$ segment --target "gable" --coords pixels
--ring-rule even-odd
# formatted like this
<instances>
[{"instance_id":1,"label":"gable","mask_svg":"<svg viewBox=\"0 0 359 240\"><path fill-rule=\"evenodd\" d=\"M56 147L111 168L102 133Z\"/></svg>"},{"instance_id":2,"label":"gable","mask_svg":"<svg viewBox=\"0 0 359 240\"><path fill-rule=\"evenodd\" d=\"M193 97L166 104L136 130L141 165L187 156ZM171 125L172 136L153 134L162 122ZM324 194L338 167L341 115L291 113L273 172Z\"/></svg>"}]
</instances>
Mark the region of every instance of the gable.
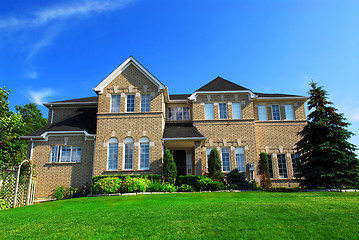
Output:
<instances>
[{"instance_id":1,"label":"gable","mask_svg":"<svg viewBox=\"0 0 359 240\"><path fill-rule=\"evenodd\" d=\"M250 90L227 80L222 78L218 76L218 77L213 80L200 88L196 90L196 92L203 91L223 91L246 90Z\"/></svg>"},{"instance_id":2,"label":"gable","mask_svg":"<svg viewBox=\"0 0 359 240\"><path fill-rule=\"evenodd\" d=\"M105 87L109 85L112 81L125 71L129 66L134 67L159 89L157 90L159 91L166 88L164 84L163 84L156 78L145 68L133 57L132 56L127 59L118 67L108 76L99 84L94 88L92 89L99 94L102 94Z\"/></svg>"}]
</instances>

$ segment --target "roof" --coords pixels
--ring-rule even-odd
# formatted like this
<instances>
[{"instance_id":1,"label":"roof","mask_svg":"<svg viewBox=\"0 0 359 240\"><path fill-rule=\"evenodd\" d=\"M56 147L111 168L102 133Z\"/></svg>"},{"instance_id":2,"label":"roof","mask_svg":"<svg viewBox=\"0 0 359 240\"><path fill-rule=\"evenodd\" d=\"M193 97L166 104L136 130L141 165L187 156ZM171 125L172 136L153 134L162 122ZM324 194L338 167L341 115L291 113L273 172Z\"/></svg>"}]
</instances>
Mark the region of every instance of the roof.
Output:
<instances>
[{"instance_id":1,"label":"roof","mask_svg":"<svg viewBox=\"0 0 359 240\"><path fill-rule=\"evenodd\" d=\"M196 92L201 91L229 91L242 90L246 90L248 91L249 89L243 87L227 80L222 78L218 76L218 77L213 80L200 88L196 90Z\"/></svg>"},{"instance_id":2,"label":"roof","mask_svg":"<svg viewBox=\"0 0 359 240\"><path fill-rule=\"evenodd\" d=\"M93 103L97 103L98 101L98 97L96 96L92 97L81 98L66 100L51 102L46 103L43 105L47 104L46 105L62 103L85 103L83 102L89 103L89 102Z\"/></svg>"},{"instance_id":3,"label":"roof","mask_svg":"<svg viewBox=\"0 0 359 240\"><path fill-rule=\"evenodd\" d=\"M188 100L186 99L192 95L190 94L171 94L170 96L169 94L170 100Z\"/></svg>"},{"instance_id":4,"label":"roof","mask_svg":"<svg viewBox=\"0 0 359 240\"><path fill-rule=\"evenodd\" d=\"M277 98L288 97L303 97L305 96L296 95L284 94L272 93L274 94L260 93L255 93L259 98L264 97L272 98L279 97Z\"/></svg>"},{"instance_id":5,"label":"roof","mask_svg":"<svg viewBox=\"0 0 359 240\"><path fill-rule=\"evenodd\" d=\"M163 138L169 139L186 138L205 138L197 129L197 128L193 126L193 123L166 123L163 135Z\"/></svg>"},{"instance_id":6,"label":"roof","mask_svg":"<svg viewBox=\"0 0 359 240\"><path fill-rule=\"evenodd\" d=\"M48 131L86 131L90 134L96 134L97 118L97 108L78 108L75 113L70 115L61 121L50 124L38 130L27 135L28 136L39 136Z\"/></svg>"}]
</instances>

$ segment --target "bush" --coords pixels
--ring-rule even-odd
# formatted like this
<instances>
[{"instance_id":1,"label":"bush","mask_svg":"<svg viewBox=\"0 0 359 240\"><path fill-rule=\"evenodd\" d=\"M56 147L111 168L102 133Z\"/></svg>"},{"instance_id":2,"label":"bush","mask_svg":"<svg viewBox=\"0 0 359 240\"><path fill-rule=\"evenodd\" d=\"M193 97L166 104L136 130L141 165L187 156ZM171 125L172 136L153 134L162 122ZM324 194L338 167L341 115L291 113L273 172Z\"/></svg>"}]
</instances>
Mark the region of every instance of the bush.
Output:
<instances>
[{"instance_id":1,"label":"bush","mask_svg":"<svg viewBox=\"0 0 359 240\"><path fill-rule=\"evenodd\" d=\"M152 183L153 181L162 182L162 175L160 174L145 174L141 175L137 174L127 175L117 174L119 175L104 175L94 176L92 179L92 183L95 184L96 184L97 181L104 178L117 178L122 180L123 179L126 177L137 178L142 178L149 179Z\"/></svg>"},{"instance_id":2,"label":"bush","mask_svg":"<svg viewBox=\"0 0 359 240\"><path fill-rule=\"evenodd\" d=\"M240 190L238 189L245 190L251 189L251 185L249 183L246 179L245 175L242 173L236 168L226 175L227 179L227 183L232 187L232 189Z\"/></svg>"},{"instance_id":3,"label":"bush","mask_svg":"<svg viewBox=\"0 0 359 240\"><path fill-rule=\"evenodd\" d=\"M65 187L63 186L58 186L56 191L57 192L53 193L53 195L57 200L62 200L65 196Z\"/></svg>"},{"instance_id":4,"label":"bush","mask_svg":"<svg viewBox=\"0 0 359 240\"><path fill-rule=\"evenodd\" d=\"M186 184L182 184L180 187L179 186L177 191L180 192L193 192L194 190L192 186Z\"/></svg>"},{"instance_id":5,"label":"bush","mask_svg":"<svg viewBox=\"0 0 359 240\"><path fill-rule=\"evenodd\" d=\"M208 182L206 189L207 190L211 191L215 191L224 190L225 188L225 184L223 182L213 181L209 183Z\"/></svg>"},{"instance_id":6,"label":"bush","mask_svg":"<svg viewBox=\"0 0 359 240\"><path fill-rule=\"evenodd\" d=\"M149 185L148 191L155 192L173 192L177 191L177 187L172 184L168 183L153 182L149 184Z\"/></svg>"},{"instance_id":7,"label":"bush","mask_svg":"<svg viewBox=\"0 0 359 240\"><path fill-rule=\"evenodd\" d=\"M121 180L119 178L111 177L109 178L105 178L99 179L96 183L92 184L93 193L102 194L108 193L112 193L119 192Z\"/></svg>"},{"instance_id":8,"label":"bush","mask_svg":"<svg viewBox=\"0 0 359 240\"><path fill-rule=\"evenodd\" d=\"M177 168L175 163L173 159L173 157L168 149L167 148L164 152L163 163L163 180L166 182L173 184L175 183L177 175Z\"/></svg>"},{"instance_id":9,"label":"bush","mask_svg":"<svg viewBox=\"0 0 359 240\"><path fill-rule=\"evenodd\" d=\"M150 184L150 180L143 178L132 178L128 176L129 177L126 177L122 180L120 182L119 191L122 193L143 192L145 192L148 188Z\"/></svg>"},{"instance_id":10,"label":"bush","mask_svg":"<svg viewBox=\"0 0 359 240\"><path fill-rule=\"evenodd\" d=\"M271 181L269 177L269 167L267 154L263 152L261 152L260 155L259 166L258 166L260 177L260 183L261 187L267 190L271 187Z\"/></svg>"},{"instance_id":11,"label":"bush","mask_svg":"<svg viewBox=\"0 0 359 240\"><path fill-rule=\"evenodd\" d=\"M0 198L0 210L3 210L9 208L9 205L8 204L4 199Z\"/></svg>"},{"instance_id":12,"label":"bush","mask_svg":"<svg viewBox=\"0 0 359 240\"><path fill-rule=\"evenodd\" d=\"M251 185L251 189L254 190L258 190L258 184L256 180L251 180L250 185Z\"/></svg>"},{"instance_id":13,"label":"bush","mask_svg":"<svg viewBox=\"0 0 359 240\"><path fill-rule=\"evenodd\" d=\"M210 153L210 155L208 161L208 168L209 174L208 174L211 179L217 181L223 181L223 176L221 162L218 150L215 148L213 148Z\"/></svg>"},{"instance_id":14,"label":"bush","mask_svg":"<svg viewBox=\"0 0 359 240\"><path fill-rule=\"evenodd\" d=\"M178 181L178 185L181 185L186 184L191 186L197 191L203 191L207 189L208 182L209 183L213 181L213 180L206 176L187 175L185 176L179 176Z\"/></svg>"},{"instance_id":15,"label":"bush","mask_svg":"<svg viewBox=\"0 0 359 240\"><path fill-rule=\"evenodd\" d=\"M270 188L269 191L274 192L296 192L301 190L301 188L299 187L288 188L282 187L272 187L274 188Z\"/></svg>"},{"instance_id":16,"label":"bush","mask_svg":"<svg viewBox=\"0 0 359 240\"><path fill-rule=\"evenodd\" d=\"M65 194L65 198L72 198L79 197L80 195L80 194L77 188L70 187L66 189Z\"/></svg>"}]
</instances>

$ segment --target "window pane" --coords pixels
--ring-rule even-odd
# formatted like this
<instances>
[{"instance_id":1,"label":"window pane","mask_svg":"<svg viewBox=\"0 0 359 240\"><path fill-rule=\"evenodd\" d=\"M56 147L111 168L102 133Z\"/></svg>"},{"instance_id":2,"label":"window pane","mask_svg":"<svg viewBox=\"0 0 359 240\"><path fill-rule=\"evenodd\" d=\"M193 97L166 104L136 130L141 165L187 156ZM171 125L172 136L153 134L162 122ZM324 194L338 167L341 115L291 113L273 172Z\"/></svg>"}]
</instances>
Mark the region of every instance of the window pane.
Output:
<instances>
[{"instance_id":1,"label":"window pane","mask_svg":"<svg viewBox=\"0 0 359 240\"><path fill-rule=\"evenodd\" d=\"M81 147L75 146L73 146L72 149L72 153L71 162L80 162L81 160Z\"/></svg>"},{"instance_id":2,"label":"window pane","mask_svg":"<svg viewBox=\"0 0 359 240\"><path fill-rule=\"evenodd\" d=\"M176 107L174 108L175 116L175 120L182 120L183 118L183 116L182 107Z\"/></svg>"},{"instance_id":3,"label":"window pane","mask_svg":"<svg viewBox=\"0 0 359 240\"><path fill-rule=\"evenodd\" d=\"M268 162L269 177L272 178L273 178L273 169L272 160L272 156L271 154L267 154Z\"/></svg>"},{"instance_id":4,"label":"window pane","mask_svg":"<svg viewBox=\"0 0 359 240\"><path fill-rule=\"evenodd\" d=\"M141 94L141 112L150 112L150 94Z\"/></svg>"},{"instance_id":5,"label":"window pane","mask_svg":"<svg viewBox=\"0 0 359 240\"><path fill-rule=\"evenodd\" d=\"M149 169L149 143L140 143L140 169Z\"/></svg>"},{"instance_id":6,"label":"window pane","mask_svg":"<svg viewBox=\"0 0 359 240\"><path fill-rule=\"evenodd\" d=\"M228 118L227 113L227 103L219 103L220 119L226 119Z\"/></svg>"},{"instance_id":7,"label":"window pane","mask_svg":"<svg viewBox=\"0 0 359 240\"><path fill-rule=\"evenodd\" d=\"M70 162L71 160L71 146L62 146L61 149L61 157L60 162Z\"/></svg>"},{"instance_id":8,"label":"window pane","mask_svg":"<svg viewBox=\"0 0 359 240\"><path fill-rule=\"evenodd\" d=\"M126 143L125 146L125 156L124 165L124 169L133 169L133 160L134 144L132 144Z\"/></svg>"},{"instance_id":9,"label":"window pane","mask_svg":"<svg viewBox=\"0 0 359 240\"><path fill-rule=\"evenodd\" d=\"M279 105L272 105L272 119L275 120L281 120L280 113Z\"/></svg>"},{"instance_id":10,"label":"window pane","mask_svg":"<svg viewBox=\"0 0 359 240\"><path fill-rule=\"evenodd\" d=\"M209 159L212 148L207 148L206 152L207 150L207 161Z\"/></svg>"},{"instance_id":11,"label":"window pane","mask_svg":"<svg viewBox=\"0 0 359 240\"><path fill-rule=\"evenodd\" d=\"M58 162L58 150L59 146L52 146L51 149L51 157L50 162Z\"/></svg>"},{"instance_id":12,"label":"window pane","mask_svg":"<svg viewBox=\"0 0 359 240\"><path fill-rule=\"evenodd\" d=\"M268 120L267 115L267 110L266 105L258 105L258 109L259 121L266 121Z\"/></svg>"},{"instance_id":13,"label":"window pane","mask_svg":"<svg viewBox=\"0 0 359 240\"><path fill-rule=\"evenodd\" d=\"M118 143L111 143L110 145L109 143L108 156L108 170L117 170L118 168Z\"/></svg>"},{"instance_id":14,"label":"window pane","mask_svg":"<svg viewBox=\"0 0 359 240\"><path fill-rule=\"evenodd\" d=\"M294 120L294 116L293 105L291 104L285 104L285 115L287 120Z\"/></svg>"},{"instance_id":15,"label":"window pane","mask_svg":"<svg viewBox=\"0 0 359 240\"><path fill-rule=\"evenodd\" d=\"M299 160L298 156L299 158L298 154L291 154L292 162L293 173L294 177L299 176L297 175L301 172L298 171Z\"/></svg>"},{"instance_id":16,"label":"window pane","mask_svg":"<svg viewBox=\"0 0 359 240\"><path fill-rule=\"evenodd\" d=\"M284 154L279 154L277 155L278 161L278 166L279 174L279 178L287 178L288 176L287 174L286 159Z\"/></svg>"},{"instance_id":17,"label":"window pane","mask_svg":"<svg viewBox=\"0 0 359 240\"><path fill-rule=\"evenodd\" d=\"M174 109L172 108L168 108L168 120L170 121L174 121L175 120L175 116Z\"/></svg>"},{"instance_id":18,"label":"window pane","mask_svg":"<svg viewBox=\"0 0 359 240\"><path fill-rule=\"evenodd\" d=\"M190 151L187 151L187 174L192 174L192 159Z\"/></svg>"},{"instance_id":19,"label":"window pane","mask_svg":"<svg viewBox=\"0 0 359 240\"><path fill-rule=\"evenodd\" d=\"M229 148L224 148L220 149L222 150L222 171L225 172L229 172L230 170L230 153Z\"/></svg>"},{"instance_id":20,"label":"window pane","mask_svg":"<svg viewBox=\"0 0 359 240\"><path fill-rule=\"evenodd\" d=\"M245 163L244 148L240 147L237 147L236 149L235 147L236 164L236 168L241 172L245 172Z\"/></svg>"},{"instance_id":21,"label":"window pane","mask_svg":"<svg viewBox=\"0 0 359 240\"><path fill-rule=\"evenodd\" d=\"M190 120L190 114L189 107L183 107L183 120Z\"/></svg>"},{"instance_id":22,"label":"window pane","mask_svg":"<svg viewBox=\"0 0 359 240\"><path fill-rule=\"evenodd\" d=\"M206 103L205 106L205 119L214 119L214 115L213 104L211 103Z\"/></svg>"},{"instance_id":23,"label":"window pane","mask_svg":"<svg viewBox=\"0 0 359 240\"><path fill-rule=\"evenodd\" d=\"M232 105L233 119L240 119L242 118L241 111L241 104L239 103L233 103Z\"/></svg>"},{"instance_id":24,"label":"window pane","mask_svg":"<svg viewBox=\"0 0 359 240\"><path fill-rule=\"evenodd\" d=\"M112 95L111 98L111 112L120 112L120 106L121 96L119 95Z\"/></svg>"},{"instance_id":25,"label":"window pane","mask_svg":"<svg viewBox=\"0 0 359 240\"><path fill-rule=\"evenodd\" d=\"M127 95L127 110L125 111L130 112L134 112L135 110L135 95Z\"/></svg>"}]
</instances>

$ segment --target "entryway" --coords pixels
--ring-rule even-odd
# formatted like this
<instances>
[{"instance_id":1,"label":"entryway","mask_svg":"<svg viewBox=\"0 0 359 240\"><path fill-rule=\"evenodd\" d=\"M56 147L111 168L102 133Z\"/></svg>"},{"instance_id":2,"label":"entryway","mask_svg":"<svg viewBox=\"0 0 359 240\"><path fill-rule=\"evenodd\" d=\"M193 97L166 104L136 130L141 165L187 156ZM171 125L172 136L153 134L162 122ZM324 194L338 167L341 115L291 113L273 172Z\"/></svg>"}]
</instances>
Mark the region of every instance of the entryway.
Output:
<instances>
[{"instance_id":1,"label":"entryway","mask_svg":"<svg viewBox=\"0 0 359 240\"><path fill-rule=\"evenodd\" d=\"M186 175L187 174L186 169L187 171L186 158L186 150L173 150L173 157L177 167L178 175L178 176L182 175Z\"/></svg>"}]
</instances>

